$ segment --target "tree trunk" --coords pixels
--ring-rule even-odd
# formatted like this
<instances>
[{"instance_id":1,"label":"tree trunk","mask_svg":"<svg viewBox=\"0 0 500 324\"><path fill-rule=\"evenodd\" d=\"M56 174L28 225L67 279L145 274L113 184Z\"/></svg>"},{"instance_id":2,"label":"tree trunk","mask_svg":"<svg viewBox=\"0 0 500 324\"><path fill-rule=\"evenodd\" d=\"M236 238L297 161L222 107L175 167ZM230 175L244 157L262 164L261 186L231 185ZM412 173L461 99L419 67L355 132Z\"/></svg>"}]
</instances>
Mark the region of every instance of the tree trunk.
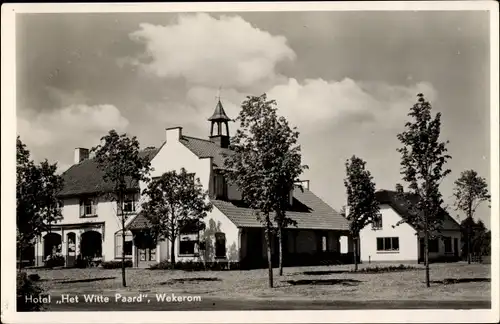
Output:
<instances>
[{"instance_id":1,"label":"tree trunk","mask_svg":"<svg viewBox=\"0 0 500 324\"><path fill-rule=\"evenodd\" d=\"M17 245L19 246L19 250L18 254L19 258L19 264L18 271L21 272L22 268L22 246L21 244Z\"/></svg>"},{"instance_id":2,"label":"tree trunk","mask_svg":"<svg viewBox=\"0 0 500 324\"><path fill-rule=\"evenodd\" d=\"M468 264L471 264L471 227L471 223L472 219L469 215L469 218L467 228L467 256Z\"/></svg>"},{"instance_id":3,"label":"tree trunk","mask_svg":"<svg viewBox=\"0 0 500 324\"><path fill-rule=\"evenodd\" d=\"M175 243L176 237L173 237L171 241L170 242L170 257L172 268L175 268L175 261L176 263L175 256Z\"/></svg>"},{"instance_id":4,"label":"tree trunk","mask_svg":"<svg viewBox=\"0 0 500 324\"><path fill-rule=\"evenodd\" d=\"M283 229L284 228L280 227L278 232L279 248L279 276L283 276Z\"/></svg>"},{"instance_id":5,"label":"tree trunk","mask_svg":"<svg viewBox=\"0 0 500 324\"><path fill-rule=\"evenodd\" d=\"M269 287L272 288L273 288L273 273L272 264L271 251L270 232L269 223L266 227L265 232L265 236L267 251L268 266L269 276Z\"/></svg>"},{"instance_id":6,"label":"tree trunk","mask_svg":"<svg viewBox=\"0 0 500 324\"><path fill-rule=\"evenodd\" d=\"M121 266L122 270L122 283L123 287L126 287L126 282L125 263L125 221L123 213L122 214L122 257L122 262Z\"/></svg>"},{"instance_id":7,"label":"tree trunk","mask_svg":"<svg viewBox=\"0 0 500 324\"><path fill-rule=\"evenodd\" d=\"M424 254L425 266L426 286L429 287L430 287L430 277L429 258L429 235L427 225L427 223L426 222L424 237Z\"/></svg>"},{"instance_id":8,"label":"tree trunk","mask_svg":"<svg viewBox=\"0 0 500 324\"><path fill-rule=\"evenodd\" d=\"M358 271L358 238L357 234L354 238L354 257L355 271Z\"/></svg>"}]
</instances>

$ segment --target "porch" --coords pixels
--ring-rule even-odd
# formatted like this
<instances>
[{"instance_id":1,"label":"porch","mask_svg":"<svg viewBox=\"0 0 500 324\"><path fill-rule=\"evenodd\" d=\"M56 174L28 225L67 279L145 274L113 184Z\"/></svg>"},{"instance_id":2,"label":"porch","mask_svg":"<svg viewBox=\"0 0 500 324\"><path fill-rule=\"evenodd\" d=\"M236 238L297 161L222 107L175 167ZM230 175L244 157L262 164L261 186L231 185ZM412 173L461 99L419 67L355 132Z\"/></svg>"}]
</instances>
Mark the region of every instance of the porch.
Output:
<instances>
[{"instance_id":1,"label":"porch","mask_svg":"<svg viewBox=\"0 0 500 324\"><path fill-rule=\"evenodd\" d=\"M353 255L354 244L347 231L329 230L314 230L289 228L283 231L283 258L284 266L308 266L326 264L348 264L354 262ZM241 228L240 247L240 267L246 269L267 267L267 247L263 228ZM273 266L278 266L279 262L279 240L276 234L271 236L271 257Z\"/></svg>"},{"instance_id":2,"label":"porch","mask_svg":"<svg viewBox=\"0 0 500 324\"><path fill-rule=\"evenodd\" d=\"M90 224L69 224L53 226L50 231L45 233L38 237L34 245L34 265L38 267L47 265L56 266L73 267L77 265L78 260L103 260L104 223L96 223Z\"/></svg>"}]
</instances>

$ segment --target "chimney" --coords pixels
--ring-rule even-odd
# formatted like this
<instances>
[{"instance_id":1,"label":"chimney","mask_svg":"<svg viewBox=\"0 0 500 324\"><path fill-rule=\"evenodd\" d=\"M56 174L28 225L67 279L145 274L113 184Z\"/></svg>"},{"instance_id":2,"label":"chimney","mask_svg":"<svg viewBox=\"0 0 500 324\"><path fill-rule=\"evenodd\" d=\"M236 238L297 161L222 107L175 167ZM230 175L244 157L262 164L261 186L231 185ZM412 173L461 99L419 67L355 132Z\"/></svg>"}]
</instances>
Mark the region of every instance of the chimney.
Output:
<instances>
[{"instance_id":1,"label":"chimney","mask_svg":"<svg viewBox=\"0 0 500 324\"><path fill-rule=\"evenodd\" d=\"M309 190L310 182L310 180L300 180L295 183L298 185L300 185L305 189Z\"/></svg>"},{"instance_id":2,"label":"chimney","mask_svg":"<svg viewBox=\"0 0 500 324\"><path fill-rule=\"evenodd\" d=\"M83 148L75 148L74 157L74 164L78 164L85 160L87 160L89 157L89 149Z\"/></svg>"},{"instance_id":3,"label":"chimney","mask_svg":"<svg viewBox=\"0 0 500 324\"><path fill-rule=\"evenodd\" d=\"M224 148L228 148L229 146L229 136L218 135L216 136L210 136L210 140L218 145L219 147Z\"/></svg>"},{"instance_id":4,"label":"chimney","mask_svg":"<svg viewBox=\"0 0 500 324\"><path fill-rule=\"evenodd\" d=\"M171 140L175 140L179 141L182 137L182 127L173 127L169 128L166 128L166 141L168 142L169 138Z\"/></svg>"}]
</instances>

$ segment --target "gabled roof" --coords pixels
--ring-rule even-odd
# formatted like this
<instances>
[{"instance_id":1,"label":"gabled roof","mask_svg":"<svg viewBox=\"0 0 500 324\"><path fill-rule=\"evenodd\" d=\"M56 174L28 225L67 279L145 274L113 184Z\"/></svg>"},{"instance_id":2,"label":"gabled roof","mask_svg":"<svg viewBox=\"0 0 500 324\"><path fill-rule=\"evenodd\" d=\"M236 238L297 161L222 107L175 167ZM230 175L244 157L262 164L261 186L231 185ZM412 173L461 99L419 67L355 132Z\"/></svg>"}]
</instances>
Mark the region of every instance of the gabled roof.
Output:
<instances>
[{"instance_id":1,"label":"gabled roof","mask_svg":"<svg viewBox=\"0 0 500 324\"><path fill-rule=\"evenodd\" d=\"M63 182L63 189L58 194L59 197L65 197L106 192L110 192L113 188L111 183L104 181L104 175L103 171L99 169L96 160L92 158L81 162L72 166L62 174ZM140 152L140 156L147 156L151 161L160 149L156 148L148 148ZM132 182L129 190L138 190L139 187L137 182Z\"/></svg>"},{"instance_id":2,"label":"gabled roof","mask_svg":"<svg viewBox=\"0 0 500 324\"><path fill-rule=\"evenodd\" d=\"M180 142L185 146L199 158L205 158L212 157L214 165L219 168L223 168L224 164L224 154L232 154L231 150L227 148L223 148L218 144L207 139L208 140L187 136L183 135Z\"/></svg>"},{"instance_id":3,"label":"gabled roof","mask_svg":"<svg viewBox=\"0 0 500 324\"><path fill-rule=\"evenodd\" d=\"M407 219L411 216L411 211L409 203L417 204L420 198L418 195L410 195L408 199L401 198L396 191L380 190L375 193L376 197L380 204L386 204L393 208L403 219ZM441 207L441 213L443 213L444 219L443 226L442 230L460 230L460 226L458 222L452 217Z\"/></svg>"},{"instance_id":4,"label":"gabled roof","mask_svg":"<svg viewBox=\"0 0 500 324\"><path fill-rule=\"evenodd\" d=\"M106 182L103 178L104 174L98 167L95 159L88 159L72 166L62 174L64 185L63 189L57 194L61 197L65 197L104 192L110 192L112 188L112 184ZM224 164L224 154L230 154L233 152L226 148L221 148L220 145L207 139L208 140L183 135L180 141L185 146L199 158L205 158L212 157L215 168L223 168ZM140 152L141 155L147 155L151 161L161 148L149 148ZM132 183L131 190L139 188L137 183Z\"/></svg>"},{"instance_id":5,"label":"gabled roof","mask_svg":"<svg viewBox=\"0 0 500 324\"><path fill-rule=\"evenodd\" d=\"M307 189L296 188L293 194L294 198L292 206L287 212L288 216L297 222L297 229L303 229L334 230L348 230L348 225L347 220L331 207L322 200ZM254 211L246 206L240 201L211 200L214 206L230 219L237 227L262 227L262 225L257 219ZM140 229L149 227L149 223L143 214L139 214L128 226L129 229ZM296 228L292 226L289 228Z\"/></svg>"}]
</instances>

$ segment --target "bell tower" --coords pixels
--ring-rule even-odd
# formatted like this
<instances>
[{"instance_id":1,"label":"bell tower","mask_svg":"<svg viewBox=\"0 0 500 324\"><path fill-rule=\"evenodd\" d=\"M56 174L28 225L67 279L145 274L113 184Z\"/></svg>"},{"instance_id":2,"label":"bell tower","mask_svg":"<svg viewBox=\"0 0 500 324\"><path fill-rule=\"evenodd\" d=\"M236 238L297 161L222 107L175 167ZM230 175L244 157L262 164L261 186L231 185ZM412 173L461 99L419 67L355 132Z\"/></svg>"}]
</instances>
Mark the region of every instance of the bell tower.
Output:
<instances>
[{"instance_id":1,"label":"bell tower","mask_svg":"<svg viewBox=\"0 0 500 324\"><path fill-rule=\"evenodd\" d=\"M212 116L207 120L211 122L211 128L209 137L212 142L216 143L221 147L226 149L229 145L229 129L228 122L232 120L227 116L225 112L219 97L215 110Z\"/></svg>"}]
</instances>

